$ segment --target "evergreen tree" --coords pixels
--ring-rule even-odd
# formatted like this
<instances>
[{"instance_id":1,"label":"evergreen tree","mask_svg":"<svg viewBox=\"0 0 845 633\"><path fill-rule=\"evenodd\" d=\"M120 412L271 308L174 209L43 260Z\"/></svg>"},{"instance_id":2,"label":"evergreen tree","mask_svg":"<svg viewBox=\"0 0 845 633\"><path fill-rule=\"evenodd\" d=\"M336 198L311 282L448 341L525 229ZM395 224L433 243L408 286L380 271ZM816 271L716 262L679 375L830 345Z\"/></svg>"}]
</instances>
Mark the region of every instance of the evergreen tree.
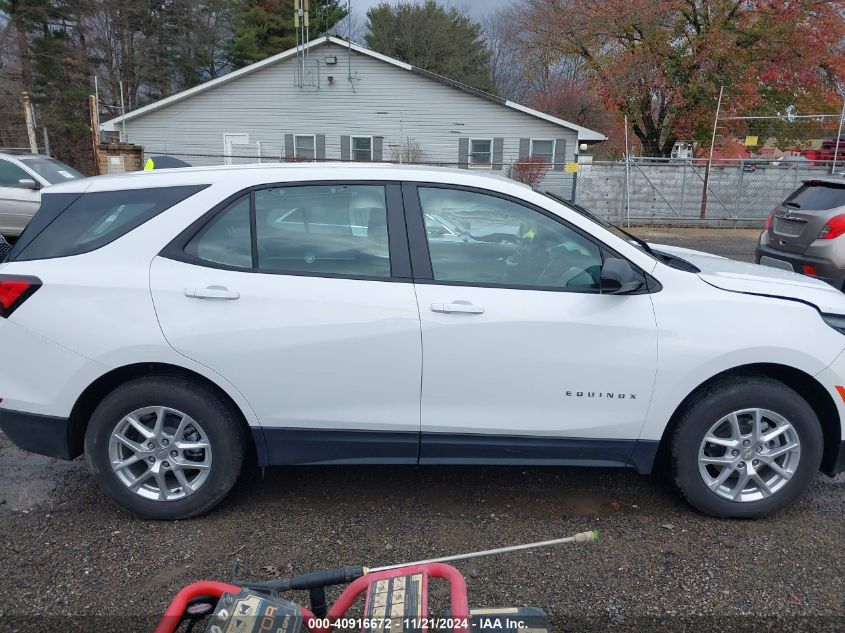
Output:
<instances>
[{"instance_id":1,"label":"evergreen tree","mask_svg":"<svg viewBox=\"0 0 845 633\"><path fill-rule=\"evenodd\" d=\"M228 47L229 57L233 66L237 68L256 62L295 46L296 42L296 34L294 24L294 0L239 0L233 10L232 23L232 38ZM341 5L341 0L310 0L309 17L310 37L313 39L325 34L333 26L346 15L346 10Z\"/></svg>"},{"instance_id":2,"label":"evergreen tree","mask_svg":"<svg viewBox=\"0 0 845 633\"><path fill-rule=\"evenodd\" d=\"M473 21L464 13L454 8L446 9L434 0L428 0L424 3L400 2L394 6L385 2L367 11L368 32L365 38L367 46L378 52L491 93L493 89L491 77L490 52L485 42L481 25Z\"/></svg>"}]
</instances>

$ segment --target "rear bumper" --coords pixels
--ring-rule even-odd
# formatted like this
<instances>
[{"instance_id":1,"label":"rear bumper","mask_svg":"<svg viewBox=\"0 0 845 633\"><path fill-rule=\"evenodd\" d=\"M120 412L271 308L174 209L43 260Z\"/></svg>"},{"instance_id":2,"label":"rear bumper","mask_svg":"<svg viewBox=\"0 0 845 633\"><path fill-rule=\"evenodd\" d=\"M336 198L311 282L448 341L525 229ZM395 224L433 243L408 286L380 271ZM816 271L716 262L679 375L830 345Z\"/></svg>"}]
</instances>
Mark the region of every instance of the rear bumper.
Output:
<instances>
[{"instance_id":1,"label":"rear bumper","mask_svg":"<svg viewBox=\"0 0 845 633\"><path fill-rule=\"evenodd\" d=\"M80 452L71 449L69 420L65 418L36 414L4 409L0 409L0 430L17 446L22 449L33 453L66 460L74 459Z\"/></svg>"},{"instance_id":2,"label":"rear bumper","mask_svg":"<svg viewBox=\"0 0 845 633\"><path fill-rule=\"evenodd\" d=\"M761 243L757 247L755 253L755 262L759 264L764 256L790 264L794 272L803 274L803 265L812 265L819 274L814 277L841 289L845 286L845 269L841 268L834 262L828 259L798 254L782 251Z\"/></svg>"}]
</instances>

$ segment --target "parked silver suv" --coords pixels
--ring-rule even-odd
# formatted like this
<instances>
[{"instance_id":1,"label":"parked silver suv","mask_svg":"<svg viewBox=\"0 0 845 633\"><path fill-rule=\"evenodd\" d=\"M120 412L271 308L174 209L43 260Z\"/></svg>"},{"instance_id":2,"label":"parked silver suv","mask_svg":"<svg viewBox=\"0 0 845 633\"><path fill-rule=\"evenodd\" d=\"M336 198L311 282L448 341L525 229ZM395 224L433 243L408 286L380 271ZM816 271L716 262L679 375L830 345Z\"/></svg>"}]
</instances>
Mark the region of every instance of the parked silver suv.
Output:
<instances>
[{"instance_id":1,"label":"parked silver suv","mask_svg":"<svg viewBox=\"0 0 845 633\"><path fill-rule=\"evenodd\" d=\"M796 272L821 279L841 290L845 290L845 239L837 239L845 234L845 175L810 179L770 213L756 251L756 261L761 264Z\"/></svg>"},{"instance_id":2,"label":"parked silver suv","mask_svg":"<svg viewBox=\"0 0 845 633\"><path fill-rule=\"evenodd\" d=\"M0 153L0 235L8 237L18 237L40 206L40 190L48 185L84 177L81 173L62 162L47 156L32 154L22 154Z\"/></svg>"}]
</instances>

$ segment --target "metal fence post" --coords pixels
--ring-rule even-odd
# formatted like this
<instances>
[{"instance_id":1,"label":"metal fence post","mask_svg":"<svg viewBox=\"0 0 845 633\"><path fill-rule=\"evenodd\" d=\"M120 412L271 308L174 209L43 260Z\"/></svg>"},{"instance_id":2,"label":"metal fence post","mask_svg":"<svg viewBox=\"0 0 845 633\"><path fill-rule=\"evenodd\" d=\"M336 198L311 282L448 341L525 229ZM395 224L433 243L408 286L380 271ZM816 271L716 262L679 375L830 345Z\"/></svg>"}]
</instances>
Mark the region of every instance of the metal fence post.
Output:
<instances>
[{"instance_id":1,"label":"metal fence post","mask_svg":"<svg viewBox=\"0 0 845 633\"><path fill-rule=\"evenodd\" d=\"M739 171L736 189L735 203L734 208L734 215L736 219L739 215L740 201L744 179L744 167L745 163L744 159L740 159L738 166L739 167Z\"/></svg>"}]
</instances>

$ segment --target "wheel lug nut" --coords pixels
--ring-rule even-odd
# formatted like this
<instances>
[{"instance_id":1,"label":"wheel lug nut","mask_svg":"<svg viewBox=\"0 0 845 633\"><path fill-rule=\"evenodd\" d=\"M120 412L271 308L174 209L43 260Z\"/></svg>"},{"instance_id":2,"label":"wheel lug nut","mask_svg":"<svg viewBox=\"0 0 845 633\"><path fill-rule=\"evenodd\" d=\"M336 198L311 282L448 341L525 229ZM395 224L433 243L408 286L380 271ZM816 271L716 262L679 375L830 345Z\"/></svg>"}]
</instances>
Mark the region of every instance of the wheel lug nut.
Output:
<instances>
[{"instance_id":1,"label":"wheel lug nut","mask_svg":"<svg viewBox=\"0 0 845 633\"><path fill-rule=\"evenodd\" d=\"M745 463L744 462L740 462L738 465L738 467L742 469L743 468L745 467Z\"/></svg>"},{"instance_id":2,"label":"wheel lug nut","mask_svg":"<svg viewBox=\"0 0 845 633\"><path fill-rule=\"evenodd\" d=\"M743 442L743 446L746 447L748 447L750 445L750 441L748 440L744 440Z\"/></svg>"},{"instance_id":3,"label":"wheel lug nut","mask_svg":"<svg viewBox=\"0 0 845 633\"><path fill-rule=\"evenodd\" d=\"M170 468L170 466L169 462L166 461L162 464L164 468Z\"/></svg>"},{"instance_id":4,"label":"wheel lug nut","mask_svg":"<svg viewBox=\"0 0 845 633\"><path fill-rule=\"evenodd\" d=\"M754 459L752 462L753 465L755 466L759 465L759 461L758 459Z\"/></svg>"},{"instance_id":5,"label":"wheel lug nut","mask_svg":"<svg viewBox=\"0 0 845 633\"><path fill-rule=\"evenodd\" d=\"M178 454L176 450L170 452L171 457L176 458Z\"/></svg>"},{"instance_id":6,"label":"wheel lug nut","mask_svg":"<svg viewBox=\"0 0 845 633\"><path fill-rule=\"evenodd\" d=\"M763 451L763 447L758 445L756 448L756 452L759 453L761 453Z\"/></svg>"},{"instance_id":7,"label":"wheel lug nut","mask_svg":"<svg viewBox=\"0 0 845 633\"><path fill-rule=\"evenodd\" d=\"M167 446L169 445L169 441L167 439L163 439L161 442L162 446L166 447Z\"/></svg>"},{"instance_id":8,"label":"wheel lug nut","mask_svg":"<svg viewBox=\"0 0 845 633\"><path fill-rule=\"evenodd\" d=\"M151 456L151 457L148 458L148 462L153 463L155 462L155 458Z\"/></svg>"},{"instance_id":9,"label":"wheel lug nut","mask_svg":"<svg viewBox=\"0 0 845 633\"><path fill-rule=\"evenodd\" d=\"M732 456L737 456L739 455L739 451L735 449L731 451Z\"/></svg>"},{"instance_id":10,"label":"wheel lug nut","mask_svg":"<svg viewBox=\"0 0 845 633\"><path fill-rule=\"evenodd\" d=\"M149 449L153 449L154 447L154 446L153 442L148 442L147 446Z\"/></svg>"}]
</instances>

